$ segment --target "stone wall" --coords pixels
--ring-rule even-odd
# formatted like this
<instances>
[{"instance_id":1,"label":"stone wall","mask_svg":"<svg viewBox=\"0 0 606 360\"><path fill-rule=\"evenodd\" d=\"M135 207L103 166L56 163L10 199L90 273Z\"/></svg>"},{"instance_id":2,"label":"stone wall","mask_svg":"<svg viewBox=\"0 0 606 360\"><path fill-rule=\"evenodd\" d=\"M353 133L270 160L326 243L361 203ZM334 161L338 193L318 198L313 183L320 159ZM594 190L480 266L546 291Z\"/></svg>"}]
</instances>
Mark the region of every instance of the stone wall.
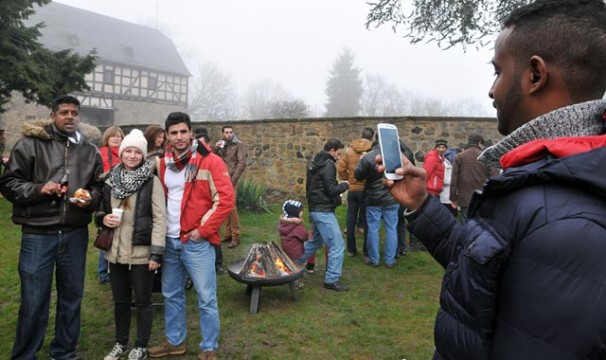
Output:
<instances>
[{"instance_id":1,"label":"stone wall","mask_svg":"<svg viewBox=\"0 0 606 360\"><path fill-rule=\"evenodd\" d=\"M492 118L415 117L370 118L358 117L356 118L329 118L239 121L230 122L239 138L248 145L248 165L243 177L268 188L283 191L299 197L304 196L306 168L315 155L322 150L325 142L331 138L337 138L347 145L353 140L359 138L363 127L375 127L378 122L394 123L399 129L400 138L413 150L418 161L422 161L423 155L434 146L434 141L439 138L446 138L450 146L464 148L469 133L480 132L490 144L501 138L496 129L496 120ZM39 118L48 118L49 108L13 100L8 112L0 115L0 128L6 129L7 146L6 155L20 136L20 126L23 121ZM134 127L144 129L147 124L164 124L165 114L174 110L162 108L117 103L115 123L127 132ZM197 122L193 126L205 126L208 130L213 144L219 137L224 123ZM145 115L149 115L146 122L142 120ZM127 121L132 117L135 121Z\"/></svg>"},{"instance_id":2,"label":"stone wall","mask_svg":"<svg viewBox=\"0 0 606 360\"><path fill-rule=\"evenodd\" d=\"M238 137L248 145L249 156L247 169L243 177L265 186L270 189L275 189L291 193L300 197L304 195L306 168L317 152L321 151L325 142L331 138L337 138L347 145L353 140L359 138L363 127L375 127L380 122L394 123L399 129L400 138L412 149L417 159L422 161L423 155L434 147L435 140L439 138L447 139L449 146L464 148L468 135L474 132L480 132L490 144L501 138L496 129L496 120L491 118L401 117L379 118L324 118L293 120L271 120L231 122ZM193 125L206 127L211 137L211 143L215 142L220 136L223 123L201 123Z\"/></svg>"}]
</instances>

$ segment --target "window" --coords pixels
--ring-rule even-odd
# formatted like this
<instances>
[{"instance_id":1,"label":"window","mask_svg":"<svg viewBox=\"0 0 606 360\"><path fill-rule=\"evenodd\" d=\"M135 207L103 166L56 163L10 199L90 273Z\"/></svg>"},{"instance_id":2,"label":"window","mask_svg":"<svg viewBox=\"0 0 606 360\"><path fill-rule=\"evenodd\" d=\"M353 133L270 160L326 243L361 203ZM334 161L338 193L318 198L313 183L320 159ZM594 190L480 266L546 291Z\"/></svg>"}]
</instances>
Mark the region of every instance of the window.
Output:
<instances>
[{"instance_id":1,"label":"window","mask_svg":"<svg viewBox=\"0 0 606 360\"><path fill-rule=\"evenodd\" d=\"M107 69L107 68L103 70L103 83L106 84L113 84L114 82L114 70L112 69Z\"/></svg>"}]
</instances>

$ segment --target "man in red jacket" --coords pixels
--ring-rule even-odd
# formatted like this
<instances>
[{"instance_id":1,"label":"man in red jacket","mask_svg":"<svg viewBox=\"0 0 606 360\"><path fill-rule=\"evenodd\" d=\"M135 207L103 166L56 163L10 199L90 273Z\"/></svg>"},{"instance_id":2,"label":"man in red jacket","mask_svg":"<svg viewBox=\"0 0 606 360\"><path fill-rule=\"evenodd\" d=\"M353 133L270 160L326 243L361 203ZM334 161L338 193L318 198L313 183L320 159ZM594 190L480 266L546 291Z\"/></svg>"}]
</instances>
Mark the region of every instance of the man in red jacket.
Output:
<instances>
[{"instance_id":1,"label":"man in red jacket","mask_svg":"<svg viewBox=\"0 0 606 360\"><path fill-rule=\"evenodd\" d=\"M447 141L443 139L436 140L434 149L428 152L425 156L423 164L423 168L426 170L427 176L426 178L427 190L431 195L439 196L444 187L444 177L445 169L443 156L447 149Z\"/></svg>"},{"instance_id":2,"label":"man in red jacket","mask_svg":"<svg viewBox=\"0 0 606 360\"><path fill-rule=\"evenodd\" d=\"M220 326L216 292L215 252L212 246L220 243L219 228L228 216L234 205L234 190L225 163L205 145L200 143L193 137L191 121L187 114L179 112L170 113L165 123L169 144L164 155L159 164L159 176L166 191L167 201L167 234L162 281L162 289L165 307L165 328L166 342L149 349L149 357L161 357L169 355L181 355L187 353L186 338L186 310L185 285L187 274L192 280L198 296L198 303L202 336L199 359L215 359L218 346Z\"/></svg>"}]
</instances>

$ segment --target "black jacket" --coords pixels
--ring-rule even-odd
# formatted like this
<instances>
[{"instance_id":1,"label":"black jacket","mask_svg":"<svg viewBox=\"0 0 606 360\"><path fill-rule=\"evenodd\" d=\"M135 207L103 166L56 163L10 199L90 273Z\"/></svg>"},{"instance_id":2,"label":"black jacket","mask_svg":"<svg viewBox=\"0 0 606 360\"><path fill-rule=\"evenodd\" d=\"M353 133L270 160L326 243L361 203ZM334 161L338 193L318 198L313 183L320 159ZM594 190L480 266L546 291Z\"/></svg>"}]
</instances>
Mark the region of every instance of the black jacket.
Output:
<instances>
[{"instance_id":1,"label":"black jacket","mask_svg":"<svg viewBox=\"0 0 606 360\"><path fill-rule=\"evenodd\" d=\"M101 156L95 146L83 137L76 143L72 142L63 134L55 130L50 120L38 121L26 123L22 138L15 145L8 160L5 172L0 179L0 191L13 205L13 222L24 226L24 232L37 232L36 228L86 227L91 220L91 215L99 206L103 184L100 176L103 171ZM67 171L69 168L68 187L67 194L51 206L51 202L57 198L41 194L41 188L49 181L59 182ZM68 200L79 187L89 190L92 197L92 204L85 209L74 206Z\"/></svg>"},{"instance_id":2,"label":"black jacket","mask_svg":"<svg viewBox=\"0 0 606 360\"><path fill-rule=\"evenodd\" d=\"M307 173L306 192L309 210L311 212L333 212L336 206L341 204L340 194L347 190L349 186L347 183L338 184L336 178L336 169L335 160L327 151L323 151L316 155L316 156L311 164L308 168Z\"/></svg>"},{"instance_id":3,"label":"black jacket","mask_svg":"<svg viewBox=\"0 0 606 360\"><path fill-rule=\"evenodd\" d=\"M606 177L603 170L606 163L606 146L594 150L558 159L549 157L526 165L506 169L502 175L489 179L482 193L475 193L470 206L470 219L464 225L456 224L454 218L433 196L410 218L409 228L425 245L438 262L446 268L440 298L440 308L435 324L436 359L606 359L606 260Z\"/></svg>"},{"instance_id":4,"label":"black jacket","mask_svg":"<svg viewBox=\"0 0 606 360\"><path fill-rule=\"evenodd\" d=\"M364 155L359 161L355 170L354 174L357 180L361 181L364 180L366 181L364 192L364 199L367 206L388 206L397 204L388 189L383 182L384 174L376 171L376 165L375 160L376 156L380 154L380 148L378 144L375 144L372 150Z\"/></svg>"}]
</instances>

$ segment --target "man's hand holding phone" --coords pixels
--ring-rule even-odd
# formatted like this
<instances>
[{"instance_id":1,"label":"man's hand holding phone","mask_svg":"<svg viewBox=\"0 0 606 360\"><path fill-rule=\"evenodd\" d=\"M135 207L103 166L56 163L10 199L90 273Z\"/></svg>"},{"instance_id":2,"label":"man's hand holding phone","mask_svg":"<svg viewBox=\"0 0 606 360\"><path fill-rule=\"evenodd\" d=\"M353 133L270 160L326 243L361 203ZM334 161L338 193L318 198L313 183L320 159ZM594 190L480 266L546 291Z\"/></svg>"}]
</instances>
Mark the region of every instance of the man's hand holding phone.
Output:
<instances>
[{"instance_id":1,"label":"man's hand holding phone","mask_svg":"<svg viewBox=\"0 0 606 360\"><path fill-rule=\"evenodd\" d=\"M386 178L386 184L395 200L406 207L410 211L415 210L422 206L427 198L426 180L426 173L424 169L415 167L401 152L397 128L392 124L386 124L382 123L377 125L377 130L381 154L376 156L377 170L384 173Z\"/></svg>"}]
</instances>

